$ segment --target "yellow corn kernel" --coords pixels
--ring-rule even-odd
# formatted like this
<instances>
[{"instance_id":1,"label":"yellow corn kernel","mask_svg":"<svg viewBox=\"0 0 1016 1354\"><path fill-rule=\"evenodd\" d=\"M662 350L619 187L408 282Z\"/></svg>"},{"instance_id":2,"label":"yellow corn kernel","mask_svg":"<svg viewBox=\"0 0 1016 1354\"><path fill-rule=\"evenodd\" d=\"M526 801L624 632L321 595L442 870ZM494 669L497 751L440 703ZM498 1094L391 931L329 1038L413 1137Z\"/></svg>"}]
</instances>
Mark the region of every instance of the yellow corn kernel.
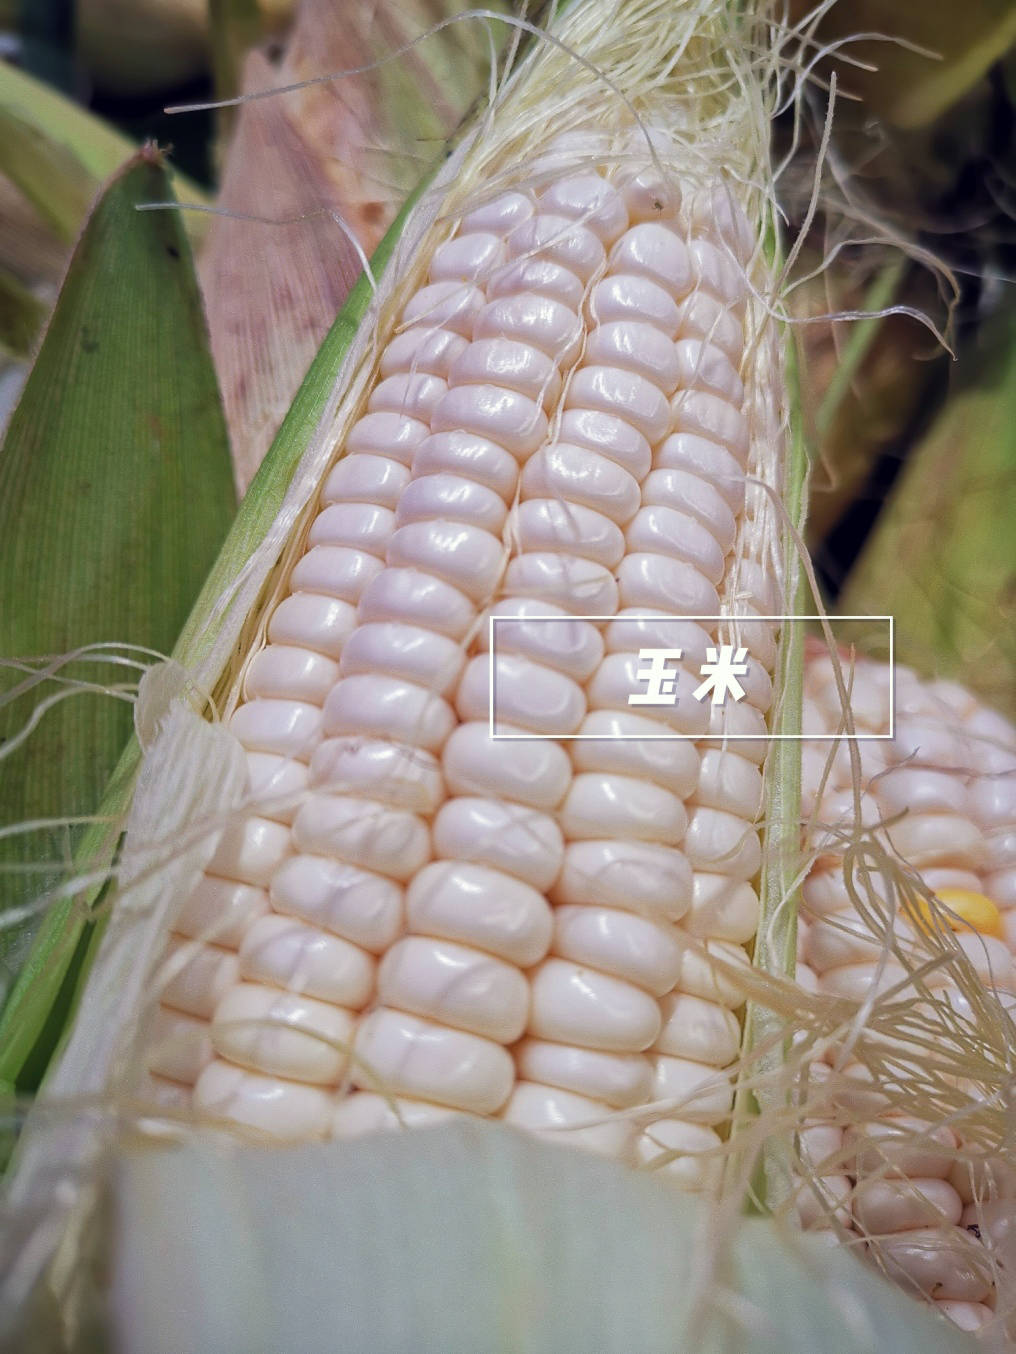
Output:
<instances>
[{"instance_id":1,"label":"yellow corn kernel","mask_svg":"<svg viewBox=\"0 0 1016 1354\"><path fill-rule=\"evenodd\" d=\"M945 909L941 914L952 930L959 931L969 927L982 934L1005 939L999 910L990 898L976 891L956 888L944 888L936 896ZM930 910L925 900L919 899L918 909L923 916L930 916Z\"/></svg>"}]
</instances>

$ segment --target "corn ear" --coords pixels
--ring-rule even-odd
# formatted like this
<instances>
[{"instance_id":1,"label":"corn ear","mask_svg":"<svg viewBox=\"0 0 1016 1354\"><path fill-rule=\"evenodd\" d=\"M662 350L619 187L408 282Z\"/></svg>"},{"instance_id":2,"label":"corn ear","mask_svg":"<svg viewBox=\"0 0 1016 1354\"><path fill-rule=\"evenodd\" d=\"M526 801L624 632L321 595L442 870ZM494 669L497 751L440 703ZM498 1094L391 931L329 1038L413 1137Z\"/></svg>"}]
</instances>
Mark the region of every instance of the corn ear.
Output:
<instances>
[{"instance_id":1,"label":"corn ear","mask_svg":"<svg viewBox=\"0 0 1016 1354\"><path fill-rule=\"evenodd\" d=\"M374 341L387 336L393 317L423 276L417 250L446 237L447 220L460 216L465 204L456 177L473 175L473 187L502 167L493 157L483 160L483 152L468 138L436 177L434 188L406 218L406 233L394 251L393 265L381 289L373 321L344 347L342 337L325 345L331 356L320 359L323 372L336 353L343 352L345 358L335 391L331 387L332 367L325 382L306 386L293 414L277 440L276 449L256 481L252 507L192 618L178 655L188 664L195 688L211 694L227 712L242 704L248 656L261 647L268 605L282 593L285 570L298 556L313 503L336 446L357 417L374 379ZM184 874L200 869L200 853L210 851L205 831L214 833L235 806L236 781L210 788L210 801L200 789L200 766L209 754L211 737L228 737L221 728L209 729L177 699L172 673L153 676L141 696L139 714L142 743L151 740L128 830L128 849L136 854L150 844L151 825L162 820L170 804L179 806L182 816L168 820L171 832L183 832L188 841L182 861L155 867L155 876L144 880L142 902L152 906L152 914L144 919L137 958L144 971L156 952L158 939L171 926L171 888L183 887L185 880L172 875L179 865ZM138 885L128 869L121 879L113 927L108 931L80 1007L79 1020L46 1090L54 1097L82 1088L98 1098L131 1093L142 1058L134 1030L124 1028L138 1020L143 1034L151 1005L136 976L114 1016L105 994L124 975L131 930L131 890ZM794 936L792 899L795 873L794 836L798 815L797 798L798 772L790 751L777 756L768 798L770 855L766 871L766 930L757 956L765 972L785 973L790 967ZM352 1172L375 1155L381 1177L398 1185L398 1161L411 1161L413 1171L423 1168L427 1178L443 1189L452 1171L445 1163L439 1171L434 1165L446 1145L453 1158L469 1157L500 1138L484 1137L479 1125L426 1135L422 1147L410 1138L396 1146L374 1145L344 1149L342 1159ZM718 1324L717 1349L812 1349L843 1337L839 1321L832 1337L814 1314L795 1311L793 1332L784 1331L777 1320L747 1330L733 1321L729 1304ZM872 1336L884 1310L907 1312L907 1326L921 1341L922 1348L960 1348L959 1340L940 1325L933 1330L912 1308L887 1297L884 1287L865 1292L865 1317L869 1323L860 1338L859 1349L900 1337L891 1335L888 1327ZM228 1242L230 1213L226 1207L216 1212L208 1229L216 1236L215 1251L226 1267L235 1260L223 1289L243 1293L302 1291L289 1277L267 1283L249 1267L242 1241L231 1248ZM796 707L800 696L800 641L785 633L779 660L782 680L777 730L792 734L801 728ZM39 1201L45 1162L45 1126L34 1125L26 1137L15 1182L14 1200L30 1205ZM85 1129L73 1134L61 1159L67 1161L69 1196L83 1226L92 1200L74 1192L80 1174L87 1174L102 1154L95 1135ZM783 490L787 514L795 527L802 515L804 456L800 442L796 444L789 485L784 481L769 484L774 491ZM189 1149L191 1157L180 1153L164 1159L170 1161L170 1192L177 1196L191 1166L199 1178L206 1173L209 1158ZM524 128L506 133L499 147L508 163L505 182L510 183L524 161L529 132ZM144 1206L131 1193L137 1182L154 1178L158 1188L164 1188L157 1165L150 1177L143 1170L125 1185L120 1197L129 1236ZM566 1335L556 1328L548 1347L560 1347L579 1332L579 1343L595 1342L606 1328L607 1317L601 1315L588 1328L578 1316ZM125 1291L139 1301L138 1293L154 1293L162 1303L161 1289L151 1278L151 1263L141 1271L140 1284L130 1277L130 1258L120 1270ZM778 1253L769 1224L747 1227L739 1236L755 1255L760 1251ZM212 1314L210 1327L196 1330L192 1338L200 1343L229 1341L223 1323L237 1323L236 1312ZM323 1249L362 1247L364 1229L356 1222L356 1236L335 1243L324 1222L314 1241ZM534 1152L517 1171L527 1178L540 1178L543 1148L519 1147L514 1139L505 1151ZM523 107L531 128L540 127L561 107L534 99ZM513 1324L505 1337L506 1347L542 1347L525 1318L521 1330ZM780 1173L782 1163L774 1156L767 1181L769 1202L782 1202L788 1182ZM597 7L589 4L571 10L577 25L561 30L569 41L591 40L581 21ZM780 1029L753 1010L751 1044L761 1044ZM771 1287L772 1279L755 1268L750 1278L741 1276L749 1296L758 1299ZM845 1285L851 1283L857 1272L837 1259L828 1261L835 1276L826 1291L844 1293L839 1285L841 1268ZM531 1239L527 1231L509 1250L508 1266L516 1277ZM333 1148L321 1148L304 1157L314 1173L328 1165ZM438 1334L421 1336L421 1347L448 1347L448 1326L442 1323ZM259 1159L233 1148L222 1151L230 1166L246 1170L248 1161ZM788 542L782 553L783 577L793 582L795 575L793 546ZM391 1248L405 1274L405 1221L400 1219L401 1236ZM261 1313L256 1296L239 1319L239 1326L252 1311L258 1314L260 1331L272 1318ZM369 1209L379 1213L380 1188L376 1179L370 1179ZM414 1239L410 1249L426 1261L434 1254L426 1244ZM765 228L768 213L764 193L755 203L761 228ZM705 46L712 54L719 46L720 30L707 30ZM463 1213L441 1230L450 1236L461 1235ZM428 1330L425 1318L401 1315L398 1329L415 1320L417 1329ZM791 587L792 600L781 603L790 611L802 603L799 588ZM824 1267L809 1256L804 1271L812 1278ZM29 1267L21 1274L28 1291L40 1270ZM675 1335L670 1329L657 1341L660 1348L674 1347ZM477 1337L474 1325L463 1338L463 1347L476 1347ZM718 1263L710 1278L728 1280L730 1271ZM582 1184L581 1192L591 1198L603 1197L598 1187ZM694 1250L699 1238L675 1243L675 1249ZM102 1038L97 1037L103 1012L111 1016ZM81 1061L86 1053L90 1079L81 1080ZM300 1270L309 1277L321 1272L303 1261ZM144 1247L128 1245L128 1257L143 1255ZM652 1301L641 1299L640 1310L660 1310ZM343 1225L359 1214L350 1202ZM695 56L703 54L696 47L700 34L694 33L690 45ZM647 1334L639 1347L653 1348L655 1338ZM435 1286L433 1274L428 1272L425 1287L433 1293ZM568 1216L569 1231L575 1229L574 1202ZM504 1279L499 1266L490 1265L503 1289ZM653 1227L639 1223L640 1235L654 1234ZM627 6L644 21L648 10ZM765 366L768 350L758 363L772 377L773 369ZM328 1303L315 1289L311 1303ZM518 1210L517 1199L509 1193L509 1210ZM607 1286L595 1284L596 1294L610 1292ZM357 1197L355 1189L343 1194L347 1202ZM435 1144L435 1157L426 1157L429 1144ZM301 1160L300 1154L288 1155L287 1164ZM533 1291L532 1280L523 1280L527 1294ZM626 54L634 64L637 54L629 47ZM775 395L782 412L783 388ZM746 183L750 178L743 161L740 166ZM314 1348L314 1335L309 1335L305 1347ZM718 1249L712 1249L709 1258L719 1261ZM668 1284L674 1284L668 1256ZM618 1205L620 1215L634 1204ZM252 1334L243 1338L252 1344L259 1336ZM667 1200L668 1217L677 1212ZM757 1004L760 1013L766 1002L760 998ZM631 1187L641 1191L645 1181ZM272 1215L270 1201L263 1206ZM715 163L715 148L708 160Z\"/></svg>"},{"instance_id":2,"label":"corn ear","mask_svg":"<svg viewBox=\"0 0 1016 1354\"><path fill-rule=\"evenodd\" d=\"M343 322L330 335L252 488L235 530L177 648L193 691L210 694L220 710L235 708L247 657L261 644L267 606L284 584L280 565L292 565L314 500L343 435L361 411L375 375L376 351L408 298L423 280L429 254L448 235L448 221L488 195L499 178L507 185L532 173L545 182L548 166L528 166L549 125L583 134L601 86L596 64L609 61L612 101L619 81L624 94L592 121L617 119L616 140L606 146L609 158L624 158L661 116L667 134L643 159L661 155L694 189L714 183L721 166L734 193L749 203L757 235L745 243L737 214L729 226L761 289L772 285L760 238L771 228L766 165L766 99L744 67L732 82L722 53L758 37L725 12L704 15L693 7L664 7L654 0L572 6L558 31L564 50L538 43L502 93L496 119L483 118L441 167L432 186L406 218L369 321L351 339ZM781 446L785 406L775 339L762 320L763 309L745 297L753 316L746 370L761 403L753 433L757 469L778 497L784 489ZM737 534L729 508L731 546L763 573L774 559L777 576L786 565L778 516L763 492ZM152 993L135 989L139 1029L112 1036L101 1059L89 1065L114 1094L137 1051L136 1036L143 1033ZM112 977L119 941L113 929L105 936L77 1017L85 1029L94 1018L91 991L106 989ZM158 727L173 688L153 680L140 695L139 728ZM77 1025L49 1084L64 1089L73 1084ZM146 759L141 783L153 784L170 753L158 739ZM667 399L658 394L650 424L661 441L673 415ZM359 319L369 287L362 281L346 309ZM723 292L722 249L713 242L703 256L702 269L715 259ZM661 21L667 38L662 69L653 71ZM652 189L636 189L641 211L656 209ZM799 461L791 513L800 512L803 468ZM736 434L740 456L748 454L748 432L737 422ZM756 613L770 583L750 585ZM738 616L736 568L728 579L733 614ZM71 1172L87 1163L81 1143L76 1158L63 1154ZM705 206L698 232L710 230L712 206ZM333 358L337 351L345 354L337 382ZM692 285L691 264L682 263L686 289ZM568 53L577 45L586 64L574 63ZM25 1163L34 1131L28 1132L20 1159ZM671 100L678 91L684 102L673 116ZM799 663L799 650L789 649L786 663ZM171 798L178 794L178 781L164 790ZM780 812L788 817L790 794ZM744 80L744 97L733 92ZM733 407L728 417L744 420Z\"/></svg>"}]
</instances>

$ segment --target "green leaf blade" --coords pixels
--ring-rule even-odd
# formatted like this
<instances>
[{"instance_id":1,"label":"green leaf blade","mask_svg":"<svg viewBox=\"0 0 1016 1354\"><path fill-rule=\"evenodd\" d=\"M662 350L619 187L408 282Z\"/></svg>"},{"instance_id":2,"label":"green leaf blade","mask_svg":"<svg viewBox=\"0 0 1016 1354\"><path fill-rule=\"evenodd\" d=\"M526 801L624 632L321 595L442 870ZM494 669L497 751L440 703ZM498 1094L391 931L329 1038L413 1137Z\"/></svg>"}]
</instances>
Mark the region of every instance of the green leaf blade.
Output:
<instances>
[{"instance_id":1,"label":"green leaf blade","mask_svg":"<svg viewBox=\"0 0 1016 1354\"><path fill-rule=\"evenodd\" d=\"M0 126L5 127L8 118L17 119L31 126L37 136L75 159L96 188L119 168L128 156L137 150L136 144L101 118L89 112L80 105L43 82L4 61L0 61ZM174 184L190 199L203 196L197 185L175 172L172 176Z\"/></svg>"},{"instance_id":2,"label":"green leaf blade","mask_svg":"<svg viewBox=\"0 0 1016 1354\"><path fill-rule=\"evenodd\" d=\"M0 657L19 660L71 653L88 644L133 645L168 653L232 520L235 504L226 431L187 240L176 212L138 212L138 204L172 197L162 156L146 151L130 162L100 199L79 242L47 333L0 452ZM0 824L92 814L132 729L130 690L72 695L47 711L28 739L0 763ZM49 832L0 839L0 903L9 907L43 892L73 855L78 833L59 827ZM108 688L137 681L137 670L81 659L61 674ZM0 706L0 738L12 738L40 699L60 689L49 682ZM32 928L26 926L0 941L10 966ZM0 691L9 693L25 675L6 666L0 673ZM41 855L54 863L52 874L32 872Z\"/></svg>"},{"instance_id":3,"label":"green leaf blade","mask_svg":"<svg viewBox=\"0 0 1016 1354\"><path fill-rule=\"evenodd\" d=\"M208 655L223 623L218 601L243 572L260 541L277 514L297 464L318 427L338 370L369 306L374 288L362 274L333 324L240 508L173 649L173 657L187 669L195 669ZM6 962L20 971L0 1014L0 1076L26 1090L35 1088L58 1041L73 993L68 992L71 972L98 888L73 899L62 899L47 912L25 963ZM87 828L74 861L79 869L107 869L113 858L118 825L128 804L141 750L133 738L118 764L99 811L109 820ZM407 216L417 197L413 194L371 258L372 274L380 277L396 249ZM91 950L82 967L80 978L86 976Z\"/></svg>"}]
</instances>

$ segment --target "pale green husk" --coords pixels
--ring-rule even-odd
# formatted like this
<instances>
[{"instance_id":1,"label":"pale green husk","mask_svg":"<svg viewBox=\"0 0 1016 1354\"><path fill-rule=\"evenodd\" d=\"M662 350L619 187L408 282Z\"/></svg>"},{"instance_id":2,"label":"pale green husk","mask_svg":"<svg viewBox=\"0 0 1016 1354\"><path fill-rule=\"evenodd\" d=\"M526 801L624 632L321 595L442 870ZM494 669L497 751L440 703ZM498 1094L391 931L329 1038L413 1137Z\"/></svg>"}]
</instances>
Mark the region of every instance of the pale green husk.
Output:
<instances>
[{"instance_id":1,"label":"pale green husk","mask_svg":"<svg viewBox=\"0 0 1016 1354\"><path fill-rule=\"evenodd\" d=\"M0 1331L22 1310L70 1223L81 1222L92 1201L90 1183L117 1111L109 1098L110 1087L133 1076L140 1026L150 1005L148 989L152 971L162 956L174 900L191 889L211 857L227 814L242 798L246 769L242 749L222 727L208 723L179 703L166 716L141 771L127 822L127 834L119 872L119 896L96 963L99 979L88 984L64 1050L47 1080L45 1096L36 1101L20 1143L14 1175L5 1202L8 1223L1 1248ZM57 1275L54 1297L61 1297Z\"/></svg>"},{"instance_id":2,"label":"pale green husk","mask_svg":"<svg viewBox=\"0 0 1016 1354\"><path fill-rule=\"evenodd\" d=\"M657 1178L620 1171L609 1163L526 1138L497 1124L460 1123L346 1144L264 1151L203 1143L163 1149L130 1148L120 1155L115 1196L118 1239L113 1265L118 1348L139 1354L205 1350L223 1354L403 1354L733 1354L967 1354L979 1346L860 1264L851 1254L762 1219L743 1219L724 1229L709 1204L678 1193Z\"/></svg>"}]
</instances>

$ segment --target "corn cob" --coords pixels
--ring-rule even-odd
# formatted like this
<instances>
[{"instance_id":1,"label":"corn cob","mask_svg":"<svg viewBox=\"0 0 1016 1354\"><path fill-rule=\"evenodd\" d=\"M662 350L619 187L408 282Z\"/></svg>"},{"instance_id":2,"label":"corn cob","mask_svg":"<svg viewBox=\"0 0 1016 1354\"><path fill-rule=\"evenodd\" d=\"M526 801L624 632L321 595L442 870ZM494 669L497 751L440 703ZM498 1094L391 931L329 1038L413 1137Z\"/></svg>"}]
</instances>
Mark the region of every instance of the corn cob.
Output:
<instances>
[{"instance_id":1,"label":"corn cob","mask_svg":"<svg viewBox=\"0 0 1016 1354\"><path fill-rule=\"evenodd\" d=\"M936 910L978 976L1010 1013L1016 1006L1016 729L953 682L922 683L908 668L895 668L896 736L887 742L859 742L861 818L891 850L905 861L937 904L919 896L891 922L897 940L904 948ZM1010 1243L1015 1172L1001 1160L978 1166L978 1157L962 1151L962 1126L933 1125L900 1112L879 1115L875 1109L855 1123L813 1122L801 1132L801 1153L820 1174L830 1212L819 1208L810 1192L801 1192L802 1216L811 1226L838 1223L873 1241L889 1274L928 1296L962 1328L978 1329L1003 1308L996 1289ZM873 934L870 918L857 914L843 872L843 841L817 834L818 855L805 884L799 931L798 981L813 991L860 1000L908 980L908 966L885 952L885 937ZM844 744L833 755L823 788L828 745L804 744L804 809L824 825L854 821L852 774ZM858 732L885 734L889 727L890 673L881 664L860 660L852 672L851 709ZM828 657L806 667L804 728L831 732L839 727L840 705ZM968 1021L978 1018L949 965L927 976L926 984ZM884 894L885 881L874 876L868 884Z\"/></svg>"},{"instance_id":2,"label":"corn cob","mask_svg":"<svg viewBox=\"0 0 1016 1354\"><path fill-rule=\"evenodd\" d=\"M316 377L344 352L331 394L296 406L248 500L174 654L186 668L145 674L135 722L145 752L129 809L121 795L109 818L126 824L107 921L69 1037L22 1138L9 1203L38 1237L3 1293L21 1303L84 1213L111 1120L77 1113L81 1101L134 1108L130 1121L216 1125L269 1142L339 1138L461 1114L495 1118L704 1186L720 1158L741 987L758 910L759 804L778 632L764 617L785 611L785 545L778 527L786 414L777 329L767 115L781 61L755 11L658 0L582 0L552 20L554 42L536 43L406 214L365 323L344 349L350 306L325 344ZM746 645L745 699L720 706L694 696L710 646ZM675 706L634 708L643 647L681 648ZM491 742L487 726L492 679L499 730L527 737ZM54 1159L68 1188L51 1187Z\"/></svg>"},{"instance_id":3,"label":"corn cob","mask_svg":"<svg viewBox=\"0 0 1016 1354\"><path fill-rule=\"evenodd\" d=\"M743 966L756 923L762 762L775 650L774 626L746 619L734 637L751 651L744 704L696 702L693 661L731 628L680 617L782 612L772 508L762 491L746 492L747 471L778 487L781 408L775 351L751 292L765 281L752 233L731 181L654 167L638 132L563 138L516 184L461 213L379 356L378 379L326 482L301 555L250 663L230 729L247 751L250 796L269 805L231 826L175 923L149 1061L155 1098L285 1138L341 1136L463 1112L497 1117L631 1160L666 1160L669 1172L696 1184L703 1174L679 1155L716 1147L731 1095L722 1071L738 1052L738 987L712 970L710 952ZM683 649L676 706L635 713L640 648ZM582 742L491 741L486 721L492 679L501 731L584 735ZM652 1102L677 1107L645 1129L615 1112ZM489 617L499 617L494 674L488 649ZM647 741L671 730L717 741ZM723 745L725 729L751 739Z\"/></svg>"}]
</instances>

